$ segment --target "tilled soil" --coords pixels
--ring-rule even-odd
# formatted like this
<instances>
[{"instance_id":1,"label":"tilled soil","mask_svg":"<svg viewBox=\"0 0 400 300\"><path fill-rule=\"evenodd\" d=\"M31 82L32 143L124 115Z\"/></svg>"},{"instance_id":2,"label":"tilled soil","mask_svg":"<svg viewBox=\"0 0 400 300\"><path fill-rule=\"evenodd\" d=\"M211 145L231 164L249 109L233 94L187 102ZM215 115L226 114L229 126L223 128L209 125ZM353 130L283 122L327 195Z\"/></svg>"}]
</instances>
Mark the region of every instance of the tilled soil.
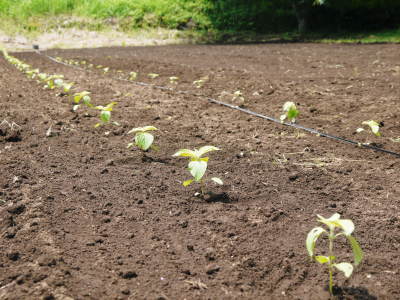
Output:
<instances>
[{"instance_id":1,"label":"tilled soil","mask_svg":"<svg viewBox=\"0 0 400 300\"><path fill-rule=\"evenodd\" d=\"M295 101L300 109L299 124L350 139L399 152L400 122L399 102L400 74L399 45L346 45L269 44L233 46L181 46L91 49L81 50L51 50L46 54L111 68L105 75L100 68L84 71L58 64L36 53L19 53L15 56L49 74L63 74L66 80L76 82L74 91L91 90L93 103L102 104L117 101L112 117L122 125L96 128L98 111L81 108L74 114L70 98L45 89L0 58L0 122L6 120L12 127L3 122L0 136L0 299L328 299L327 270L309 259L305 246L306 234L317 224L316 213L327 217L336 212L355 221L355 234L366 256L349 280L341 274L335 274L336 294L343 299L400 299L400 195L399 158L313 135L208 102L203 98L175 92L181 90L208 96L278 118L284 101ZM171 157L179 148L197 148L205 145L219 146L222 150L210 153L208 177L217 176L224 180L224 186L207 185L208 194L204 199L194 196L199 187L195 184L186 188L180 183L190 178L185 159ZM125 148L134 136L126 134L131 128L152 125L160 129L155 134L159 151L142 152ZM380 139L367 132L355 133L361 122L371 119L384 122ZM173 88L167 91L117 80L132 71L140 73L137 80ZM341 260L351 262L351 249L341 238L335 248ZM191 82L205 77L203 87L197 88ZM244 100L233 99L233 92L242 91ZM179 76L178 84L170 83L169 76ZM317 249L326 249L326 239L317 244ZM160 74L156 79L149 79L147 73Z\"/></svg>"}]
</instances>

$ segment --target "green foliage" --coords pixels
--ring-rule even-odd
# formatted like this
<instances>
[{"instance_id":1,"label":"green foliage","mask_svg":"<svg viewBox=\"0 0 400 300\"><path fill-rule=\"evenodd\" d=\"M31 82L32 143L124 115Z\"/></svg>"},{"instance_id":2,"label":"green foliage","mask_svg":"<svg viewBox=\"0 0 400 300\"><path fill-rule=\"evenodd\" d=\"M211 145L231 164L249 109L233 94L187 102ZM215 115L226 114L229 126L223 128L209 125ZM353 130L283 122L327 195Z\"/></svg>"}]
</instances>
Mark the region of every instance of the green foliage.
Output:
<instances>
[{"instance_id":1,"label":"green foliage","mask_svg":"<svg viewBox=\"0 0 400 300\"><path fill-rule=\"evenodd\" d=\"M371 131L374 135L379 137L381 136L380 129L380 124L377 122L373 120L368 120L370 121L366 121L362 122L362 125L370 126L369 127ZM364 131L364 128L358 128L357 131L358 133Z\"/></svg>"},{"instance_id":2,"label":"green foliage","mask_svg":"<svg viewBox=\"0 0 400 300\"><path fill-rule=\"evenodd\" d=\"M336 257L333 253L333 244L335 239L340 236L345 236L349 242L353 253L355 266L359 265L363 257L363 253L356 239L351 235L353 232L355 227L352 221L348 219L341 219L339 214L336 213L327 219L319 215L318 216L318 221L322 223L328 227L328 231L321 227L315 227L308 233L306 241L306 246L309 256L321 264L327 264L329 275L329 290L332 295L333 293L333 271L336 269L343 272L346 277L350 277L354 269L352 264L344 262L336 263ZM315 246L318 239L322 234L326 234L328 236L329 242L328 256L315 256ZM335 233L336 228L340 230L340 233Z\"/></svg>"},{"instance_id":3,"label":"green foliage","mask_svg":"<svg viewBox=\"0 0 400 300\"><path fill-rule=\"evenodd\" d=\"M189 158L188 169L193 177L193 179L189 179L183 182L183 186L188 186L194 181L200 183L201 187L201 193L204 197L205 194L204 189L204 181L203 176L205 175L208 165L209 157L201 157L205 154L209 152L221 150L214 146L202 146L199 150L195 149L193 150L185 149L181 149L172 156L177 157L185 157ZM214 176L211 180L218 184L222 185L223 184L222 180Z\"/></svg>"},{"instance_id":4,"label":"green foliage","mask_svg":"<svg viewBox=\"0 0 400 300\"><path fill-rule=\"evenodd\" d=\"M296 118L299 114L299 112L294 102L287 101L283 106L283 108L284 114L280 116L281 123L282 122L286 121L284 120L286 119L290 120L289 121L294 123L296 120Z\"/></svg>"},{"instance_id":5,"label":"green foliage","mask_svg":"<svg viewBox=\"0 0 400 300\"><path fill-rule=\"evenodd\" d=\"M90 92L86 91L82 91L84 92L79 92L74 94L73 97L74 106L73 107L73 111L76 111L80 106L80 104L81 102L89 108L92 108L93 106L91 103L91 101Z\"/></svg>"},{"instance_id":6,"label":"green foliage","mask_svg":"<svg viewBox=\"0 0 400 300\"><path fill-rule=\"evenodd\" d=\"M152 126L146 126L144 127L134 128L128 132L128 134L135 133L134 142L135 143L129 143L127 147L128 148L129 148L135 145L139 148L144 151L146 151L154 146L152 145L154 140L154 136L150 133L147 131L153 131L158 130L156 127Z\"/></svg>"},{"instance_id":7,"label":"green foliage","mask_svg":"<svg viewBox=\"0 0 400 300\"><path fill-rule=\"evenodd\" d=\"M112 102L104 106L96 106L95 109L100 110L100 117L99 115L100 122L95 125L95 128L110 123L114 125L119 125L119 123L115 122L111 122L111 113L113 109L113 106L117 104L117 102Z\"/></svg>"}]
</instances>

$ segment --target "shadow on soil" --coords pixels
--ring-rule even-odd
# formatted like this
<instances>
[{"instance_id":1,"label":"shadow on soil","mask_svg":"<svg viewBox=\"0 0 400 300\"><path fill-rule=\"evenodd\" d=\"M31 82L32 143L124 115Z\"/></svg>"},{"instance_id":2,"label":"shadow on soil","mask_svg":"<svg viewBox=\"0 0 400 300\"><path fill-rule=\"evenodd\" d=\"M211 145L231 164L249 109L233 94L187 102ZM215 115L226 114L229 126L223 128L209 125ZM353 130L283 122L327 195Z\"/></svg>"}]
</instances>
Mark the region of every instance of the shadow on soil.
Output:
<instances>
[{"instance_id":1,"label":"shadow on soil","mask_svg":"<svg viewBox=\"0 0 400 300\"><path fill-rule=\"evenodd\" d=\"M342 300L348 299L361 300L376 300L379 299L375 296L370 294L366 288L362 287L343 287L343 288L335 286L334 289L334 295L335 295L337 299Z\"/></svg>"}]
</instances>

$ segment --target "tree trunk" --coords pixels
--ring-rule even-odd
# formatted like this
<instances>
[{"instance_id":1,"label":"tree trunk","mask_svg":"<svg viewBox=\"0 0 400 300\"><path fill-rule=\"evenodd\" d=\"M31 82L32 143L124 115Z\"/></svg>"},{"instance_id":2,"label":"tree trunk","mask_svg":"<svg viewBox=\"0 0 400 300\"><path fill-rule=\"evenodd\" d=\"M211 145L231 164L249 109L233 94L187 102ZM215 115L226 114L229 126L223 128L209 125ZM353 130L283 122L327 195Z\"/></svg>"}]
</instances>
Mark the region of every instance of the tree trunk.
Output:
<instances>
[{"instance_id":1,"label":"tree trunk","mask_svg":"<svg viewBox=\"0 0 400 300\"><path fill-rule=\"evenodd\" d=\"M303 0L294 0L293 3L293 8L295 12L298 23L298 31L302 37L308 30L308 23L309 19L310 11L312 7L312 3L311 1Z\"/></svg>"}]
</instances>

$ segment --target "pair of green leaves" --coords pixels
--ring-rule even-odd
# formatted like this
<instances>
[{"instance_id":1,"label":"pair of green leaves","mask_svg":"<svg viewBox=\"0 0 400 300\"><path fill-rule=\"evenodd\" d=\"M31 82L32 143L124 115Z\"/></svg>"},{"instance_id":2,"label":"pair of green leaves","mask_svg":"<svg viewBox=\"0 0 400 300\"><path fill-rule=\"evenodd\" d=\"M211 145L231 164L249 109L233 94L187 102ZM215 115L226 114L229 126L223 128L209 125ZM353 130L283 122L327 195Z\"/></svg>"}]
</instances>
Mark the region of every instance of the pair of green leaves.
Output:
<instances>
[{"instance_id":1,"label":"pair of green leaves","mask_svg":"<svg viewBox=\"0 0 400 300\"><path fill-rule=\"evenodd\" d=\"M139 148L144 151L147 151L152 145L154 140L154 136L150 133L147 131L153 131L158 130L156 127L152 126L144 126L146 127L142 127L134 128L128 132L128 134L135 133L134 143L129 143L127 147L128 148L129 148L135 145Z\"/></svg>"},{"instance_id":2,"label":"pair of green leaves","mask_svg":"<svg viewBox=\"0 0 400 300\"><path fill-rule=\"evenodd\" d=\"M73 97L73 100L75 104L73 107L73 111L76 111L80 106L81 100L83 104L90 108L94 106L91 103L90 92L86 91L82 91L84 92L75 93Z\"/></svg>"},{"instance_id":3,"label":"pair of green leaves","mask_svg":"<svg viewBox=\"0 0 400 300\"><path fill-rule=\"evenodd\" d=\"M296 118L299 114L299 112L294 102L291 102L289 101L284 103L283 108L284 114L280 116L281 123L282 122L284 122L286 118L287 119L291 122L294 123L296 120Z\"/></svg>"},{"instance_id":4,"label":"pair of green leaves","mask_svg":"<svg viewBox=\"0 0 400 300\"><path fill-rule=\"evenodd\" d=\"M362 122L362 125L368 125L371 130L373 134L379 137L381 136L380 130L380 126L379 123L373 120L368 120L370 121L366 121ZM364 128L359 128L355 131L357 131L357 133L364 131Z\"/></svg>"},{"instance_id":5,"label":"pair of green leaves","mask_svg":"<svg viewBox=\"0 0 400 300\"><path fill-rule=\"evenodd\" d=\"M111 117L111 113L113 109L113 106L117 104L117 102L112 102L104 106L97 106L94 108L100 110L100 120L101 122L96 124L95 127L96 128L100 126L105 124L110 123ZM115 122L112 123L115 125L119 125L119 123Z\"/></svg>"},{"instance_id":6,"label":"pair of green leaves","mask_svg":"<svg viewBox=\"0 0 400 300\"><path fill-rule=\"evenodd\" d=\"M204 146L199 149L190 150L188 149L180 149L172 156L177 157L188 157L190 160L188 166L190 172L194 179L190 179L183 182L183 185L186 186L190 185L193 181L200 182L202 179L207 169L209 157L201 157L205 154L212 151L216 151L221 150L214 146ZM211 180L218 184L222 185L223 183L221 179L214 176Z\"/></svg>"},{"instance_id":7,"label":"pair of green leaves","mask_svg":"<svg viewBox=\"0 0 400 300\"><path fill-rule=\"evenodd\" d=\"M340 215L336 213L329 218L325 218L319 215L318 216L318 221L326 225L330 229L328 231L321 227L315 227L308 233L306 241L306 246L309 256L313 258L318 262L322 264L328 263L333 265L337 269L343 272L346 277L350 277L353 271L353 266L349 263L341 262L343 263L333 263L336 258L333 256L315 256L315 245L319 237L324 233L328 235L331 239L335 239L337 237L341 235L345 236L349 242L351 246L354 258L354 265L357 266L361 261L363 257L363 253L358 243L355 238L351 235L354 230L354 224L351 220L347 219L340 219ZM342 230L337 234L333 234L336 228Z\"/></svg>"}]
</instances>

